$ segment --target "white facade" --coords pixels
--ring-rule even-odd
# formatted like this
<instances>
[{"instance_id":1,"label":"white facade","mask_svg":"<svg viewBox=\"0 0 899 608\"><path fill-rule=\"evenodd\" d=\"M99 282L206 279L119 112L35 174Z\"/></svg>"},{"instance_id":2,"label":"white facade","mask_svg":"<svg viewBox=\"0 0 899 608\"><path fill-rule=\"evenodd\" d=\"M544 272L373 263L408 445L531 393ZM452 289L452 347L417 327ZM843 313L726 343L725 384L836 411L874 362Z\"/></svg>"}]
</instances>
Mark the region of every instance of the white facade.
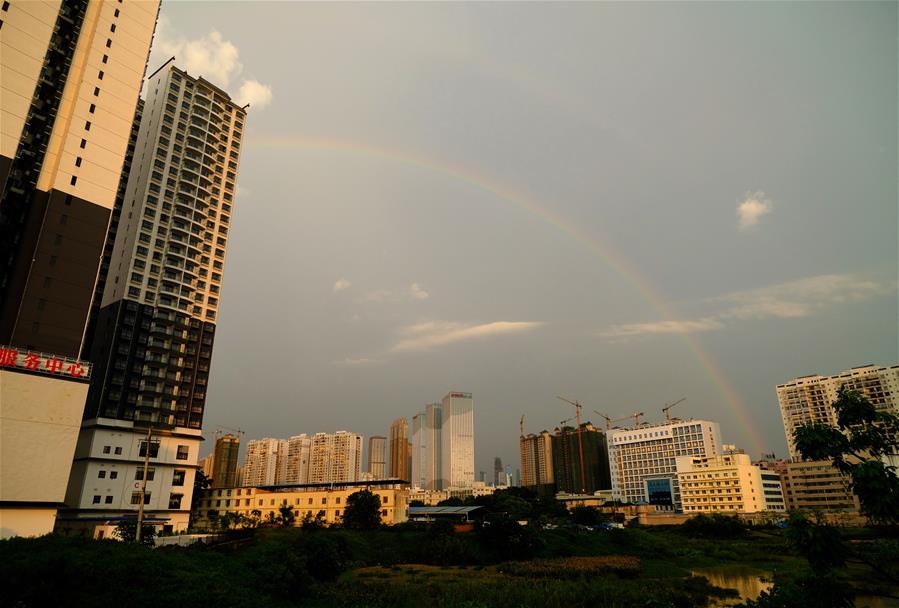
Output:
<instances>
[{"instance_id":1,"label":"white facade","mask_svg":"<svg viewBox=\"0 0 899 608\"><path fill-rule=\"evenodd\" d=\"M475 481L474 452L474 415L472 394L460 392L450 392L444 397L441 407L442 414L441 429L441 449L442 453L440 479L442 489L470 488Z\"/></svg>"},{"instance_id":2,"label":"white facade","mask_svg":"<svg viewBox=\"0 0 899 608\"><path fill-rule=\"evenodd\" d=\"M808 423L817 422L837 427L836 413L831 404L836 401L839 389L844 386L860 391L876 408L899 413L899 364L890 367L869 365L855 368L830 376L813 375L800 377L776 387L790 456L794 461L800 460L801 456L796 448L793 435L796 428Z\"/></svg>"},{"instance_id":3,"label":"white facade","mask_svg":"<svg viewBox=\"0 0 899 608\"><path fill-rule=\"evenodd\" d=\"M382 436L371 436L369 440L368 465L368 472L373 480L381 480L387 478L387 438Z\"/></svg>"},{"instance_id":4,"label":"white facade","mask_svg":"<svg viewBox=\"0 0 899 608\"><path fill-rule=\"evenodd\" d=\"M721 454L720 428L717 422L698 420L678 421L632 429L613 429L608 432L609 459L613 494L616 499L633 503L650 502L650 494L656 485L667 486L671 493L673 506L680 508L680 492L678 486L676 457L681 456L708 457Z\"/></svg>"},{"instance_id":5,"label":"white facade","mask_svg":"<svg viewBox=\"0 0 899 608\"><path fill-rule=\"evenodd\" d=\"M306 433L288 438L287 459L283 483L292 484L304 484L308 482L309 474L309 467L311 452L312 440Z\"/></svg>"},{"instance_id":6,"label":"white facade","mask_svg":"<svg viewBox=\"0 0 899 608\"><path fill-rule=\"evenodd\" d=\"M426 453L425 435L426 419L426 414L423 412L419 412L412 417L411 430L411 458L412 462L411 471L410 487L415 488L425 488L424 472Z\"/></svg>"},{"instance_id":7,"label":"white facade","mask_svg":"<svg viewBox=\"0 0 899 608\"><path fill-rule=\"evenodd\" d=\"M288 456L288 441L283 439L269 438L248 441L247 445L241 485L246 486L261 486L274 485L281 482L279 475L283 476Z\"/></svg>"},{"instance_id":8,"label":"white facade","mask_svg":"<svg viewBox=\"0 0 899 608\"><path fill-rule=\"evenodd\" d=\"M773 494L766 495L760 468L752 464L749 456L743 453L728 453L708 457L680 456L676 458L677 472L681 497L682 509L685 513L712 513L717 512L750 513L768 510L769 504L777 501ZM783 497L781 493L780 498L780 510L783 510Z\"/></svg>"},{"instance_id":9,"label":"white facade","mask_svg":"<svg viewBox=\"0 0 899 608\"><path fill-rule=\"evenodd\" d=\"M100 418L88 421L78 439L72 472L65 500L67 506L78 512L60 523L67 527L97 517L136 514L139 508L141 483L143 476L146 445L146 432L137 432L130 421ZM171 526L172 531L185 531L188 526L191 496L202 438L198 430L178 429L174 431L154 430L151 435L144 512L146 517L163 519L162 526Z\"/></svg>"},{"instance_id":10,"label":"white facade","mask_svg":"<svg viewBox=\"0 0 899 608\"><path fill-rule=\"evenodd\" d=\"M362 439L361 435L345 431L339 431L333 434L325 433L317 433L312 437L312 441L309 470L309 483L336 483L360 480L361 472Z\"/></svg>"}]
</instances>

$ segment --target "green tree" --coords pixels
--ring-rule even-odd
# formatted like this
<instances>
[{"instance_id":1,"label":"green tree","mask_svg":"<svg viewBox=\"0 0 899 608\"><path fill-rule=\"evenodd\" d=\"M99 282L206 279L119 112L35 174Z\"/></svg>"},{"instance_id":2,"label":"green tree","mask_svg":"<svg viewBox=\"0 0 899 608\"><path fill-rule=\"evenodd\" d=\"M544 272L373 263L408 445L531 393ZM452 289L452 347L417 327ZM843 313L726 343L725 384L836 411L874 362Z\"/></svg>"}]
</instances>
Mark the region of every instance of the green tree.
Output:
<instances>
[{"instance_id":1,"label":"green tree","mask_svg":"<svg viewBox=\"0 0 899 608\"><path fill-rule=\"evenodd\" d=\"M574 522L581 525L593 525L599 523L600 520L598 510L594 507L583 505L577 505L571 509L571 517Z\"/></svg>"},{"instance_id":2,"label":"green tree","mask_svg":"<svg viewBox=\"0 0 899 608\"><path fill-rule=\"evenodd\" d=\"M320 510L313 516L310 511L304 515L301 522L301 527L305 530L316 530L326 528L325 511Z\"/></svg>"},{"instance_id":3,"label":"green tree","mask_svg":"<svg viewBox=\"0 0 899 608\"><path fill-rule=\"evenodd\" d=\"M360 490L350 495L347 499L343 517L343 525L348 528L353 529L366 530L379 528L381 521L381 504L380 497L374 494L369 490Z\"/></svg>"},{"instance_id":4,"label":"green tree","mask_svg":"<svg viewBox=\"0 0 899 608\"><path fill-rule=\"evenodd\" d=\"M295 519L295 515L291 507L286 504L284 504L279 507L279 515L278 520L281 526L286 527L293 526Z\"/></svg>"},{"instance_id":5,"label":"green tree","mask_svg":"<svg viewBox=\"0 0 899 608\"><path fill-rule=\"evenodd\" d=\"M136 538L137 524L136 519L127 519L119 522L114 531L113 535L120 540L127 543L134 543ZM144 523L141 527L141 544L153 547L155 544L156 530L153 525Z\"/></svg>"},{"instance_id":6,"label":"green tree","mask_svg":"<svg viewBox=\"0 0 899 608\"><path fill-rule=\"evenodd\" d=\"M859 498L862 510L871 520L881 523L899 523L899 478L895 467L886 463L885 457L899 455L899 416L887 411L879 411L860 392L843 387L839 390L837 400L832 404L837 414L837 428L819 422L807 424L795 429L794 436L797 448L804 458L811 460L830 460L837 469L850 476L853 491Z\"/></svg>"}]
</instances>

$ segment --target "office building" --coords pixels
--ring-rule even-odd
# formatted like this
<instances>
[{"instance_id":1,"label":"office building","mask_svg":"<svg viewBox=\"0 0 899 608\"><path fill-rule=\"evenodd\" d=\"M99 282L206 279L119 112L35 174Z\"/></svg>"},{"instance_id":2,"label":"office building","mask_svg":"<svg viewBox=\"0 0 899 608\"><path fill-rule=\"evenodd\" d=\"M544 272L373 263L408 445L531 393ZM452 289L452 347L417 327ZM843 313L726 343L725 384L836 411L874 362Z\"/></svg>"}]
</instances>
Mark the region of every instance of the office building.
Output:
<instances>
[{"instance_id":1,"label":"office building","mask_svg":"<svg viewBox=\"0 0 899 608\"><path fill-rule=\"evenodd\" d=\"M373 480L381 480L387 478L387 438L382 436L373 436L369 438L368 453L368 471L371 475Z\"/></svg>"},{"instance_id":2,"label":"office building","mask_svg":"<svg viewBox=\"0 0 899 608\"><path fill-rule=\"evenodd\" d=\"M412 445L410 453L412 463L411 470L410 487L415 488L425 488L425 482L424 474L426 454L425 434L426 424L426 416L425 412L419 412L412 417L411 428L411 437L410 441Z\"/></svg>"},{"instance_id":3,"label":"office building","mask_svg":"<svg viewBox=\"0 0 899 608\"><path fill-rule=\"evenodd\" d=\"M281 506L290 506L294 513L294 526L300 526L305 517L314 518L320 514L325 524L340 524L348 497L361 490L368 490L380 498L382 523L389 525L405 522L408 516L408 489L405 485L388 481L337 483L327 487L311 486L281 490L247 487L207 490L203 492L194 511L197 527L209 529L211 513L222 516L225 512L237 513L249 519L256 517L264 521L271 516L279 516Z\"/></svg>"},{"instance_id":4,"label":"office building","mask_svg":"<svg viewBox=\"0 0 899 608\"><path fill-rule=\"evenodd\" d=\"M504 470L501 457L494 457L494 485L498 486L503 485L501 482L504 475Z\"/></svg>"},{"instance_id":5,"label":"office building","mask_svg":"<svg viewBox=\"0 0 899 608\"><path fill-rule=\"evenodd\" d=\"M247 444L243 470L243 478L240 485L247 486L266 486L278 484L283 482L288 456L288 444L287 440L272 438L250 440Z\"/></svg>"},{"instance_id":6,"label":"office building","mask_svg":"<svg viewBox=\"0 0 899 608\"><path fill-rule=\"evenodd\" d=\"M858 367L830 376L810 375L797 378L776 387L790 456L794 462L802 460L793 438L794 431L801 425L815 422L837 427L836 410L831 406L836 400L839 389L844 386L861 392L876 408L887 411L899 412L899 364L890 367L867 365ZM894 459L891 464L899 464L899 459Z\"/></svg>"},{"instance_id":7,"label":"office building","mask_svg":"<svg viewBox=\"0 0 899 608\"><path fill-rule=\"evenodd\" d=\"M169 462L150 456L158 471L153 490L160 498L151 505L149 515L170 521L176 531L187 527L190 493L181 502L165 499L176 494L167 484L177 468L187 465L187 487L191 487L197 461L222 278L246 110L233 103L228 95L202 78L193 78L169 62L147 78L147 91L124 198L116 203L121 208L100 308L92 332L91 356L96 368L88 397L80 443L85 448L76 455L69 496L81 498L71 506L76 517L97 515L90 502L93 477L109 460L96 449L109 445L113 437L131 433L135 442L144 436L148 427L165 443L176 445L186 462ZM128 495L115 496L112 503L129 507ZM252 478L259 474L255 469L246 473Z\"/></svg>"},{"instance_id":8,"label":"office building","mask_svg":"<svg viewBox=\"0 0 899 608\"><path fill-rule=\"evenodd\" d=\"M212 483L212 488L227 487L233 487L238 485L237 473L240 444L240 435L224 434L216 436L213 454Z\"/></svg>"},{"instance_id":9,"label":"office building","mask_svg":"<svg viewBox=\"0 0 899 608\"><path fill-rule=\"evenodd\" d=\"M542 488L554 488L555 481L553 463L552 434L545 430L540 433L520 436L521 485L536 490ZM499 474L497 471L494 485L499 485L498 480ZM607 461L607 455L603 454L602 458ZM605 467L608 471L608 463Z\"/></svg>"},{"instance_id":10,"label":"office building","mask_svg":"<svg viewBox=\"0 0 899 608\"><path fill-rule=\"evenodd\" d=\"M437 490L441 489L442 464L441 460L443 455L442 444L442 436L443 414L442 404L432 403L425 406L425 427L424 431L425 453L422 466L423 485L421 487L428 490Z\"/></svg>"},{"instance_id":11,"label":"office building","mask_svg":"<svg viewBox=\"0 0 899 608\"><path fill-rule=\"evenodd\" d=\"M390 478L395 479L409 480L411 476L411 472L408 468L410 463L409 442L409 430L408 423L405 417L395 419L390 427L389 437L390 436L389 472Z\"/></svg>"},{"instance_id":12,"label":"office building","mask_svg":"<svg viewBox=\"0 0 899 608\"><path fill-rule=\"evenodd\" d=\"M618 500L634 503L644 503L681 508L681 503L676 464L676 457L681 456L708 457L722 454L719 424L714 422L701 420L674 420L662 424L641 426L633 429L613 429L609 431L608 445L613 495Z\"/></svg>"},{"instance_id":13,"label":"office building","mask_svg":"<svg viewBox=\"0 0 899 608\"><path fill-rule=\"evenodd\" d=\"M361 474L362 436L357 434L345 431L338 431L334 434L324 433L317 433L312 437L308 483L343 483L360 481Z\"/></svg>"},{"instance_id":14,"label":"office building","mask_svg":"<svg viewBox=\"0 0 899 608\"><path fill-rule=\"evenodd\" d=\"M566 426L557 428L550 438L551 446L552 472L556 491L574 494L591 494L596 491L611 489L609 460L606 434L587 421L581 424L579 433L577 428ZM583 466L581 466L581 454L583 454Z\"/></svg>"},{"instance_id":15,"label":"office building","mask_svg":"<svg viewBox=\"0 0 899 608\"><path fill-rule=\"evenodd\" d=\"M288 438L288 443L287 460L285 470L285 478L279 483L292 484L303 484L308 483L309 475L309 468L311 457L312 440L306 433Z\"/></svg>"},{"instance_id":16,"label":"office building","mask_svg":"<svg viewBox=\"0 0 899 608\"><path fill-rule=\"evenodd\" d=\"M761 468L752 464L747 454L732 452L707 457L685 456L676 456L676 467L683 511L688 514L725 512L736 513L751 513L769 510L771 505L780 505L773 510L783 511L783 495L776 490L772 481L767 487L763 482Z\"/></svg>"},{"instance_id":17,"label":"office building","mask_svg":"<svg viewBox=\"0 0 899 608\"><path fill-rule=\"evenodd\" d=\"M440 489L470 488L474 481L474 414L472 393L458 392L449 392L443 399L441 406L441 455Z\"/></svg>"},{"instance_id":18,"label":"office building","mask_svg":"<svg viewBox=\"0 0 899 608\"><path fill-rule=\"evenodd\" d=\"M84 348L84 338L108 225L121 175L158 9L159 1L121 5L97 0L57 1L40 2L6 1L0 9L0 225L0 480L0 537L50 533L64 500L88 384L94 376Z\"/></svg>"}]
</instances>

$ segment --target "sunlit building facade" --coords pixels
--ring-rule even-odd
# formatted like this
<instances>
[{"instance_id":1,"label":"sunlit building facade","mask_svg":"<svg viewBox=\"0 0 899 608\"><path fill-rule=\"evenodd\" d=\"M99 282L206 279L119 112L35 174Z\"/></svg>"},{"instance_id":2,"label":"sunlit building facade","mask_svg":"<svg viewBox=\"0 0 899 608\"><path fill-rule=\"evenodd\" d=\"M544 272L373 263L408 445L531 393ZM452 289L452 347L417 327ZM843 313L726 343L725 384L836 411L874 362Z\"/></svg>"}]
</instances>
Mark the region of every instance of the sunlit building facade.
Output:
<instances>
[{"instance_id":1,"label":"sunlit building facade","mask_svg":"<svg viewBox=\"0 0 899 608\"><path fill-rule=\"evenodd\" d=\"M439 476L440 484L438 489L470 488L475 481L474 452L474 407L471 393L459 392L450 392L443 398L441 406L441 470Z\"/></svg>"}]
</instances>

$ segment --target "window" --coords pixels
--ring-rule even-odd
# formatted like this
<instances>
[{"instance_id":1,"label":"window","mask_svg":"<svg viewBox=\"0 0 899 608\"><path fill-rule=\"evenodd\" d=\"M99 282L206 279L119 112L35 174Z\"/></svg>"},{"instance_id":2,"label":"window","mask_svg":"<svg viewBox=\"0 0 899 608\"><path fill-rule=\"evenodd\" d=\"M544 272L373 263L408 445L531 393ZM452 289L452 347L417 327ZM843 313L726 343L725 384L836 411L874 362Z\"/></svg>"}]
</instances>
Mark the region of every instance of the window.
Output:
<instances>
[{"instance_id":1,"label":"window","mask_svg":"<svg viewBox=\"0 0 899 608\"><path fill-rule=\"evenodd\" d=\"M177 447L176 460L188 460L189 447L184 445L180 445Z\"/></svg>"},{"instance_id":2,"label":"window","mask_svg":"<svg viewBox=\"0 0 899 608\"><path fill-rule=\"evenodd\" d=\"M172 493L169 500L169 509L181 509L181 503L183 496L182 494L178 494Z\"/></svg>"},{"instance_id":3,"label":"window","mask_svg":"<svg viewBox=\"0 0 899 608\"><path fill-rule=\"evenodd\" d=\"M97 96L98 98L100 91L99 87L95 87L93 94L96 98Z\"/></svg>"},{"instance_id":4,"label":"window","mask_svg":"<svg viewBox=\"0 0 899 608\"><path fill-rule=\"evenodd\" d=\"M112 479L117 479L118 473L117 471L111 471L109 475L109 478Z\"/></svg>"},{"instance_id":5,"label":"window","mask_svg":"<svg viewBox=\"0 0 899 608\"><path fill-rule=\"evenodd\" d=\"M159 441L155 440L156 441L151 441L150 446L149 454L152 459L158 457ZM145 457L147 453L147 441L140 441L139 456L141 457ZM138 294L139 296L139 289Z\"/></svg>"},{"instance_id":6,"label":"window","mask_svg":"<svg viewBox=\"0 0 899 608\"><path fill-rule=\"evenodd\" d=\"M91 123L90 121L86 121L85 126L85 130L88 131L89 131L91 127Z\"/></svg>"},{"instance_id":7,"label":"window","mask_svg":"<svg viewBox=\"0 0 899 608\"><path fill-rule=\"evenodd\" d=\"M99 504L101 500L101 496L99 495L94 495L93 498L92 503L95 504Z\"/></svg>"},{"instance_id":8,"label":"window","mask_svg":"<svg viewBox=\"0 0 899 608\"><path fill-rule=\"evenodd\" d=\"M136 505L140 504L140 491L133 491L131 497L131 504ZM151 492L144 492L144 500L143 502L146 506L149 502L151 497Z\"/></svg>"},{"instance_id":9,"label":"window","mask_svg":"<svg viewBox=\"0 0 899 608\"><path fill-rule=\"evenodd\" d=\"M105 497L105 504L112 504L113 500L113 496L109 495Z\"/></svg>"},{"instance_id":10,"label":"window","mask_svg":"<svg viewBox=\"0 0 899 608\"><path fill-rule=\"evenodd\" d=\"M108 56L104 54L102 58L102 63L106 64L108 61Z\"/></svg>"},{"instance_id":11,"label":"window","mask_svg":"<svg viewBox=\"0 0 899 608\"><path fill-rule=\"evenodd\" d=\"M100 470L98 473L98 478L106 478L106 471L104 470Z\"/></svg>"},{"instance_id":12,"label":"window","mask_svg":"<svg viewBox=\"0 0 899 608\"><path fill-rule=\"evenodd\" d=\"M115 447L114 452L117 455L121 455L122 453L122 447Z\"/></svg>"},{"instance_id":13,"label":"window","mask_svg":"<svg viewBox=\"0 0 899 608\"><path fill-rule=\"evenodd\" d=\"M86 143L87 143L85 139L82 139L80 143L80 148L84 149L86 147Z\"/></svg>"},{"instance_id":14,"label":"window","mask_svg":"<svg viewBox=\"0 0 899 608\"><path fill-rule=\"evenodd\" d=\"M76 185L77 181L77 176L72 176L70 180L70 185Z\"/></svg>"},{"instance_id":15,"label":"window","mask_svg":"<svg viewBox=\"0 0 899 608\"><path fill-rule=\"evenodd\" d=\"M111 48L112 44L112 40L111 39L107 39L106 43L106 47L109 48Z\"/></svg>"},{"instance_id":16,"label":"window","mask_svg":"<svg viewBox=\"0 0 899 608\"><path fill-rule=\"evenodd\" d=\"M186 471L182 470L175 470L173 476L172 486L184 486Z\"/></svg>"},{"instance_id":17,"label":"window","mask_svg":"<svg viewBox=\"0 0 899 608\"><path fill-rule=\"evenodd\" d=\"M114 33L116 29L116 24L112 24L110 30L110 31Z\"/></svg>"},{"instance_id":18,"label":"window","mask_svg":"<svg viewBox=\"0 0 899 608\"><path fill-rule=\"evenodd\" d=\"M103 454L109 454L111 450L111 446L104 446L103 449Z\"/></svg>"},{"instance_id":19,"label":"window","mask_svg":"<svg viewBox=\"0 0 899 608\"><path fill-rule=\"evenodd\" d=\"M80 167L82 163L82 158L80 157L76 157L75 164L76 167Z\"/></svg>"},{"instance_id":20,"label":"window","mask_svg":"<svg viewBox=\"0 0 899 608\"><path fill-rule=\"evenodd\" d=\"M155 468L147 467L147 481L153 481L155 474ZM143 480L143 467L139 467L135 473L135 480Z\"/></svg>"}]
</instances>

